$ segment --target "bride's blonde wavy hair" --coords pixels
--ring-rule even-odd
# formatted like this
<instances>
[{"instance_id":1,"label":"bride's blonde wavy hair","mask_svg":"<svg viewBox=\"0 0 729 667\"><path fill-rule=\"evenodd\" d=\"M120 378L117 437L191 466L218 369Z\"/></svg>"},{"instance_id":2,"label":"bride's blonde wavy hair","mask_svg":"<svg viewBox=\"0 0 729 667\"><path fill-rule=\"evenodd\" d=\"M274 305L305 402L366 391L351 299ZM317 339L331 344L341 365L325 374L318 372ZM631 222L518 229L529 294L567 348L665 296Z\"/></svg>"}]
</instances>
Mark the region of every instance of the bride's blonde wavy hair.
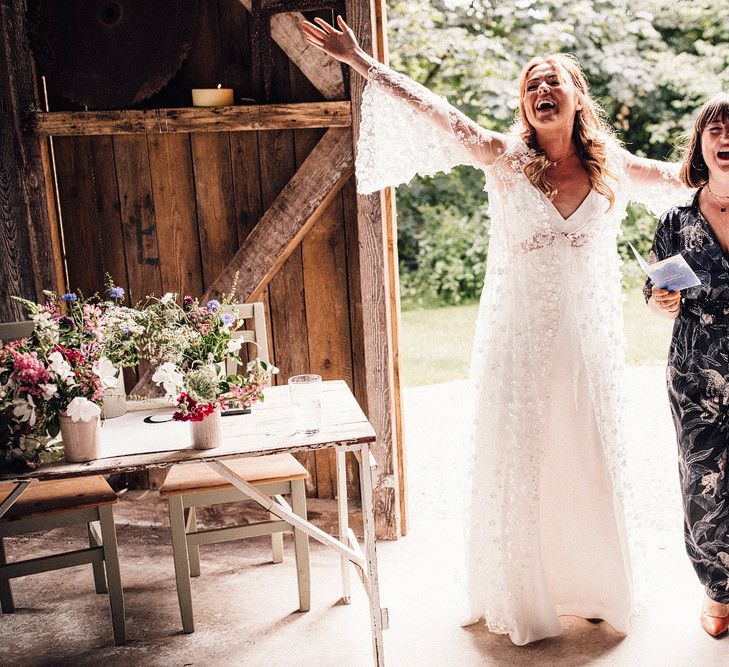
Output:
<instances>
[{"instance_id":1,"label":"bride's blonde wavy hair","mask_svg":"<svg viewBox=\"0 0 729 667\"><path fill-rule=\"evenodd\" d=\"M615 193L608 183L608 176L616 180L617 176L607 168L607 150L610 142L618 143L614 133L606 121L604 112L590 95L588 85L578 60L571 54L556 53L533 58L527 63L520 75L519 86L520 135L525 144L537 153L525 166L524 172L534 186L541 190L552 201L558 190L547 180L547 171L553 163L547 158L538 142L535 128L528 122L524 102L527 80L532 69L538 65L546 63L556 67L560 67L568 73L577 91L582 103L582 108L576 112L573 128L573 140L580 158L589 176L591 189L595 190L607 198L611 208L615 202Z\"/></svg>"}]
</instances>

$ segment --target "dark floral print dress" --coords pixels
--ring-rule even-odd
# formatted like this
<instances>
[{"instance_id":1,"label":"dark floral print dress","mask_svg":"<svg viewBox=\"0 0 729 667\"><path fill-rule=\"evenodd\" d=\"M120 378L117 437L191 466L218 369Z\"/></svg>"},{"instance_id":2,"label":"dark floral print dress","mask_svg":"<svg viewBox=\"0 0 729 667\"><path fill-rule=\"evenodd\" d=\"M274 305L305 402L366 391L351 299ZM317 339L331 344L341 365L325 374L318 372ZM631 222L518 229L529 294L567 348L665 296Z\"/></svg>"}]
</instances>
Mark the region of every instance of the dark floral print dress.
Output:
<instances>
[{"instance_id":1,"label":"dark floral print dress","mask_svg":"<svg viewBox=\"0 0 729 667\"><path fill-rule=\"evenodd\" d=\"M721 247L713 231L699 209L698 192L684 205L673 207L663 215L657 228L650 259L655 262L680 252L701 280L701 285L682 292L680 312L675 321L667 369L667 387L678 443L680 481L683 495L685 541L688 554L708 596L719 603L729 603L729 492L726 467L729 448L729 299L729 259ZM643 288L646 301L650 297L652 284L649 278Z\"/></svg>"}]
</instances>

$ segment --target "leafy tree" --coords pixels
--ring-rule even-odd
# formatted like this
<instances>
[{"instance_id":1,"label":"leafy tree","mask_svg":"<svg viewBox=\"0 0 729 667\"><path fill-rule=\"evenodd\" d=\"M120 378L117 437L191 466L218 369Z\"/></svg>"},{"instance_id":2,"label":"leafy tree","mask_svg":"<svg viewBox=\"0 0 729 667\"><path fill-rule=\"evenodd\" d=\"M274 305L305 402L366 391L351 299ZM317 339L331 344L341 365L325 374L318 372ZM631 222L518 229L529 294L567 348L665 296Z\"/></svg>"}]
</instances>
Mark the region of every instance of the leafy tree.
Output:
<instances>
[{"instance_id":1,"label":"leafy tree","mask_svg":"<svg viewBox=\"0 0 729 667\"><path fill-rule=\"evenodd\" d=\"M496 3L485 0L393 0L388 7L391 65L442 95L483 126L505 132L513 123L518 107L517 79L522 66L533 56L554 51L574 53L582 63L593 92L629 150L658 159L677 158L675 146L690 129L694 110L712 93L729 87L729 4L724 0L681 2L674 0L507 0ZM443 272L443 289L433 286L433 272L425 270L422 263L433 256L432 238L441 220L453 227L453 220L463 220L460 229L476 229L485 233L488 222L484 216L482 182L474 170L463 167L448 174L419 180L398 189L399 237L405 304L438 301L447 303L476 297L484 274L474 276L466 282L480 284L475 293L454 294L449 286L464 283ZM625 236L643 247L648 243L656 221L641 208L630 210L624 224ZM460 272L463 266L482 272L483 264L464 262L460 256L447 264ZM626 246L619 249L627 259Z\"/></svg>"}]
</instances>

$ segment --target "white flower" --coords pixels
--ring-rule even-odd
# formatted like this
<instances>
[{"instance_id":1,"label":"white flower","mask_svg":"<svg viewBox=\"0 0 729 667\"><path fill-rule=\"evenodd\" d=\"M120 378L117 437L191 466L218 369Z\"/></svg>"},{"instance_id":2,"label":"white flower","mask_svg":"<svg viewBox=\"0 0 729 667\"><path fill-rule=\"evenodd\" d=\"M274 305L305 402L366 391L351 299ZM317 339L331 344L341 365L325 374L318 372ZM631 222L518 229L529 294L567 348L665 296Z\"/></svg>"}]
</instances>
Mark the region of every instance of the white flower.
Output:
<instances>
[{"instance_id":1,"label":"white flower","mask_svg":"<svg viewBox=\"0 0 729 667\"><path fill-rule=\"evenodd\" d=\"M37 417L34 402L31 396L27 396L27 399L14 399L13 402L14 407L13 411L13 415L19 418L21 422L28 422L31 427L35 425Z\"/></svg>"},{"instance_id":2,"label":"white flower","mask_svg":"<svg viewBox=\"0 0 729 667\"><path fill-rule=\"evenodd\" d=\"M244 341L242 337L236 338L231 338L228 343L228 354L237 354L243 345Z\"/></svg>"},{"instance_id":3,"label":"white flower","mask_svg":"<svg viewBox=\"0 0 729 667\"><path fill-rule=\"evenodd\" d=\"M172 292L167 292L160 300L161 305L166 305L172 300L175 298L175 294Z\"/></svg>"},{"instance_id":4,"label":"white flower","mask_svg":"<svg viewBox=\"0 0 729 667\"><path fill-rule=\"evenodd\" d=\"M69 404L66 411L69 417L75 422L80 420L85 422L89 421L94 417L100 415L100 407L96 404L83 397L76 397Z\"/></svg>"},{"instance_id":5,"label":"white flower","mask_svg":"<svg viewBox=\"0 0 729 667\"><path fill-rule=\"evenodd\" d=\"M41 384L40 387L43 393L43 398L47 401L58 395L57 394L57 385L52 383L47 383L45 384Z\"/></svg>"},{"instance_id":6,"label":"white flower","mask_svg":"<svg viewBox=\"0 0 729 667\"><path fill-rule=\"evenodd\" d=\"M118 370L108 358L102 356L102 358L93 363L93 371L100 379L105 389L108 388L115 387L118 382Z\"/></svg>"},{"instance_id":7,"label":"white flower","mask_svg":"<svg viewBox=\"0 0 729 667\"><path fill-rule=\"evenodd\" d=\"M184 377L179 371L174 363L170 362L166 362L159 366L152 377L152 379L157 385L162 385L167 396L171 398L176 398L177 394L181 391L184 385Z\"/></svg>"},{"instance_id":8,"label":"white flower","mask_svg":"<svg viewBox=\"0 0 729 667\"><path fill-rule=\"evenodd\" d=\"M73 372L69 363L65 360L60 352L54 350L48 357L50 370L55 374L56 374L61 381L66 381L68 385L75 381L73 378Z\"/></svg>"},{"instance_id":9,"label":"white flower","mask_svg":"<svg viewBox=\"0 0 729 667\"><path fill-rule=\"evenodd\" d=\"M58 323L52 319L50 313L43 311L32 314L31 317L35 324L35 329L36 333L43 344L50 347L59 343L59 336Z\"/></svg>"}]
</instances>

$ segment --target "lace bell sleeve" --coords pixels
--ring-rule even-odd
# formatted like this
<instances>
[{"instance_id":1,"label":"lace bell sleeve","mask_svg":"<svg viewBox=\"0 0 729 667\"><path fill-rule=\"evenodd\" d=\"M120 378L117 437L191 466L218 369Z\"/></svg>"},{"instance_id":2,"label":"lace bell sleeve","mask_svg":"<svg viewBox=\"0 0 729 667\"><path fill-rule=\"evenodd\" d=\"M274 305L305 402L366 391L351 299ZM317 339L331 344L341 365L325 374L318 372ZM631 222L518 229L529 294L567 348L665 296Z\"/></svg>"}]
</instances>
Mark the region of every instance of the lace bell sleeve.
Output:
<instances>
[{"instance_id":1,"label":"lace bell sleeve","mask_svg":"<svg viewBox=\"0 0 729 667\"><path fill-rule=\"evenodd\" d=\"M478 153L490 151L496 135L479 126L442 98L420 84L380 63L375 63L369 70L367 83L362 97L360 129L355 164L358 193L367 194L388 186L395 186L408 182L416 175L428 176L448 171L461 164L481 167Z\"/></svg>"},{"instance_id":2,"label":"lace bell sleeve","mask_svg":"<svg viewBox=\"0 0 729 667\"><path fill-rule=\"evenodd\" d=\"M627 202L631 201L643 204L658 217L671 207L680 203L688 197L691 191L679 180L680 163L669 163L635 156L621 148L623 163L623 194Z\"/></svg>"}]
</instances>

